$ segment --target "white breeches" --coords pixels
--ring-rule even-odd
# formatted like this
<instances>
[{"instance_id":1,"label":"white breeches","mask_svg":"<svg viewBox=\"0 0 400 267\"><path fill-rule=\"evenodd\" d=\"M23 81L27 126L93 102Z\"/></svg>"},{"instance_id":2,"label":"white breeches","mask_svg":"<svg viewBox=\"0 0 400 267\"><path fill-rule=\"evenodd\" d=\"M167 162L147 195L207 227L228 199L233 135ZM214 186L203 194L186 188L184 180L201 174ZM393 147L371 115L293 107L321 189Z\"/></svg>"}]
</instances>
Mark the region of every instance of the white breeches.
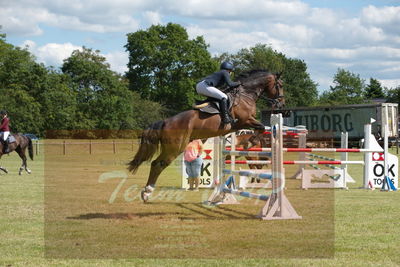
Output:
<instances>
[{"instance_id":1,"label":"white breeches","mask_svg":"<svg viewBox=\"0 0 400 267\"><path fill-rule=\"evenodd\" d=\"M228 99L227 95L218 89L212 86L206 85L208 84L204 81L200 81L196 86L196 89L197 93L198 93L205 96L216 98L216 99L220 100L224 98Z\"/></svg>"},{"instance_id":2,"label":"white breeches","mask_svg":"<svg viewBox=\"0 0 400 267\"><path fill-rule=\"evenodd\" d=\"M2 132L1 135L4 141L6 141L10 133L9 131L4 131L6 132Z\"/></svg>"}]
</instances>

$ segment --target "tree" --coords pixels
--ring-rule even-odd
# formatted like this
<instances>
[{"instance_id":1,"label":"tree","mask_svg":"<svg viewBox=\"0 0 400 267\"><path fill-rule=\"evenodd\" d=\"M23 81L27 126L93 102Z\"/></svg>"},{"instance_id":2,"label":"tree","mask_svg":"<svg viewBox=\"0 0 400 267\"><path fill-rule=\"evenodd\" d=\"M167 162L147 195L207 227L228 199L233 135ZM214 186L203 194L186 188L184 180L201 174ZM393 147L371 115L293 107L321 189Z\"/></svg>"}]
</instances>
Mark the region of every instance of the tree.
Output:
<instances>
[{"instance_id":1,"label":"tree","mask_svg":"<svg viewBox=\"0 0 400 267\"><path fill-rule=\"evenodd\" d=\"M378 80L371 78L370 77L370 81L369 85L366 86L365 91L365 95L366 99L370 99L383 98L385 97L383 89L380 82Z\"/></svg>"},{"instance_id":2,"label":"tree","mask_svg":"<svg viewBox=\"0 0 400 267\"><path fill-rule=\"evenodd\" d=\"M138 92L142 98L161 103L168 109L170 114L179 112L184 110L190 108L194 101L196 94L194 87L197 82L203 77L215 71L218 67L218 63L213 60L210 54L207 50L207 45L202 37L197 37L193 40L189 40L186 30L180 25L170 23L165 26L158 25L152 26L146 30L142 30L128 34L128 40L125 47L129 54L128 71L126 75L129 80L129 88L133 91Z\"/></svg>"},{"instance_id":3,"label":"tree","mask_svg":"<svg viewBox=\"0 0 400 267\"><path fill-rule=\"evenodd\" d=\"M2 106L6 107L10 118L10 125L12 132L16 133L20 132L25 133L27 132L32 133L41 133L43 128L42 126L44 118L40 115L40 104L23 89L16 85L10 87L6 89L1 90L0 98L0 102Z\"/></svg>"},{"instance_id":4,"label":"tree","mask_svg":"<svg viewBox=\"0 0 400 267\"><path fill-rule=\"evenodd\" d=\"M135 119L133 129L143 129L147 128L150 124L159 120L163 119L163 115L165 111L159 103L144 99L141 99L140 95L136 92L133 92L131 102L133 110L133 114L135 115Z\"/></svg>"},{"instance_id":5,"label":"tree","mask_svg":"<svg viewBox=\"0 0 400 267\"><path fill-rule=\"evenodd\" d=\"M11 127L13 132L32 132L38 134L42 133L43 129L43 117L40 112L41 105L35 98L43 88L43 80L46 80L47 71L44 65L36 63L34 57L25 49L19 48L7 43L5 39L5 35L0 35L0 108L8 110L11 120Z\"/></svg>"},{"instance_id":6,"label":"tree","mask_svg":"<svg viewBox=\"0 0 400 267\"><path fill-rule=\"evenodd\" d=\"M76 125L77 101L76 93L68 85L68 77L53 70L49 72L49 73L45 82L46 84L38 100L41 105L41 114L46 118L43 124L44 130L71 130L75 128Z\"/></svg>"},{"instance_id":7,"label":"tree","mask_svg":"<svg viewBox=\"0 0 400 267\"><path fill-rule=\"evenodd\" d=\"M122 78L111 70L109 65L104 57L100 55L98 50L94 51L83 46L82 51L75 50L69 58L65 59L61 69L70 79L70 86L73 88L77 98L76 127L79 129L127 129L131 128L133 124L133 119L132 108L130 103L131 97L131 93L128 89L127 85Z\"/></svg>"},{"instance_id":8,"label":"tree","mask_svg":"<svg viewBox=\"0 0 400 267\"><path fill-rule=\"evenodd\" d=\"M337 72L334 77L334 86L331 86L329 91L323 93L320 98L320 103L328 105L336 105L340 104L344 105L349 104L360 104L365 102L363 97L365 90L364 80L360 78L358 74L355 74L345 70L339 68Z\"/></svg>"},{"instance_id":9,"label":"tree","mask_svg":"<svg viewBox=\"0 0 400 267\"><path fill-rule=\"evenodd\" d=\"M251 70L258 69L264 69L268 70L272 72L280 72L284 71L284 63L282 59L282 55L272 49L271 47L264 44L256 44L254 47L242 49L237 53L232 55L225 53L216 58L219 62L226 61L226 60L230 61L234 64L236 68L235 72L238 73Z\"/></svg>"},{"instance_id":10,"label":"tree","mask_svg":"<svg viewBox=\"0 0 400 267\"><path fill-rule=\"evenodd\" d=\"M317 83L314 82L307 71L307 67L306 63L302 60L298 59L294 59L283 57L284 67L283 76L285 95L286 103L288 107L307 106L311 106L316 105L318 100L318 96Z\"/></svg>"},{"instance_id":11,"label":"tree","mask_svg":"<svg viewBox=\"0 0 400 267\"><path fill-rule=\"evenodd\" d=\"M392 103L396 103L400 104L400 85L395 88L388 89L386 93L387 101L387 102Z\"/></svg>"}]
</instances>

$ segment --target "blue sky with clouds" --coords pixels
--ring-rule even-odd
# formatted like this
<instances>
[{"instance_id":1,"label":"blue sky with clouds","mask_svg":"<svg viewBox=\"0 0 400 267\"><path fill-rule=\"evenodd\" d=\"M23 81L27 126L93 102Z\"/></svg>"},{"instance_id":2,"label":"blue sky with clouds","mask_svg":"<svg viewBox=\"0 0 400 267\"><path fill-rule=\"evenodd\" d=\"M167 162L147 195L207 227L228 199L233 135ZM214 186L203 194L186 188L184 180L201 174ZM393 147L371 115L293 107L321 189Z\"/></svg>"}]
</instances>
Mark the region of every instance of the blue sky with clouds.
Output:
<instances>
[{"instance_id":1,"label":"blue sky with clouds","mask_svg":"<svg viewBox=\"0 0 400 267\"><path fill-rule=\"evenodd\" d=\"M63 59L68 57L72 51L83 46L100 50L115 71L124 73L129 58L124 48L127 33L147 28L153 24L179 23L186 28L191 38L202 35L210 46L209 51L215 55L225 52L236 53L239 49L251 47L258 43L269 44L276 50L285 54L289 57L298 58L305 61L312 79L318 83L320 91L328 89L338 68L343 68L360 75L368 83L370 77L380 80L383 85L389 87L400 86L400 0L383 0L379 1L365 0L285 0L281 1L271 0L142 0L88 0L84 1L76 0L63 1L51 0L0 0L0 23L3 33L7 33L7 41L18 46L27 47L36 56L37 60L47 65L60 66Z\"/></svg>"}]
</instances>

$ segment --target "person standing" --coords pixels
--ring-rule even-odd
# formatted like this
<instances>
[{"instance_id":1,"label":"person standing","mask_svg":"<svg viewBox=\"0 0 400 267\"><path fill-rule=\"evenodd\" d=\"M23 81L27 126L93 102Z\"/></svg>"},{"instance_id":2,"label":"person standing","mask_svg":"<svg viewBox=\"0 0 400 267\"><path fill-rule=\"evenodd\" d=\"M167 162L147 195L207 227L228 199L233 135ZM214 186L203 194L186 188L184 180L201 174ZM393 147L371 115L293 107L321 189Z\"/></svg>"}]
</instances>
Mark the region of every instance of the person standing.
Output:
<instances>
[{"instance_id":1,"label":"person standing","mask_svg":"<svg viewBox=\"0 0 400 267\"><path fill-rule=\"evenodd\" d=\"M7 111L3 110L1 110L0 113L1 119L2 117L0 128L0 133L2 138L3 144L3 153L9 153L9 151L7 139L10 133L9 122Z\"/></svg>"},{"instance_id":2,"label":"person standing","mask_svg":"<svg viewBox=\"0 0 400 267\"><path fill-rule=\"evenodd\" d=\"M203 144L201 140L200 139L196 139L196 140L191 141L186 147L184 151L184 162L186 167L186 171L188 175L189 186L189 190L193 190L198 191L200 176L201 167L203 162L201 155L203 151Z\"/></svg>"}]
</instances>

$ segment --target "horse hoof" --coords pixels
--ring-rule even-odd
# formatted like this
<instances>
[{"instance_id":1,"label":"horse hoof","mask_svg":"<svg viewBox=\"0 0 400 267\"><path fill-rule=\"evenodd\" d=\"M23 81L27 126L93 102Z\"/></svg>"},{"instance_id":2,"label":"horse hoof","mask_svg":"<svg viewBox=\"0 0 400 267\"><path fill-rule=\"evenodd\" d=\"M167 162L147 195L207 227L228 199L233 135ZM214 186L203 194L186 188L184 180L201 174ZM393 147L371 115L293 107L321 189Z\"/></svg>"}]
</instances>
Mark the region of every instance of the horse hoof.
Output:
<instances>
[{"instance_id":1,"label":"horse hoof","mask_svg":"<svg viewBox=\"0 0 400 267\"><path fill-rule=\"evenodd\" d=\"M142 190L141 193L141 197L144 203L146 203L148 201L149 197L149 193L148 193L144 190Z\"/></svg>"}]
</instances>

